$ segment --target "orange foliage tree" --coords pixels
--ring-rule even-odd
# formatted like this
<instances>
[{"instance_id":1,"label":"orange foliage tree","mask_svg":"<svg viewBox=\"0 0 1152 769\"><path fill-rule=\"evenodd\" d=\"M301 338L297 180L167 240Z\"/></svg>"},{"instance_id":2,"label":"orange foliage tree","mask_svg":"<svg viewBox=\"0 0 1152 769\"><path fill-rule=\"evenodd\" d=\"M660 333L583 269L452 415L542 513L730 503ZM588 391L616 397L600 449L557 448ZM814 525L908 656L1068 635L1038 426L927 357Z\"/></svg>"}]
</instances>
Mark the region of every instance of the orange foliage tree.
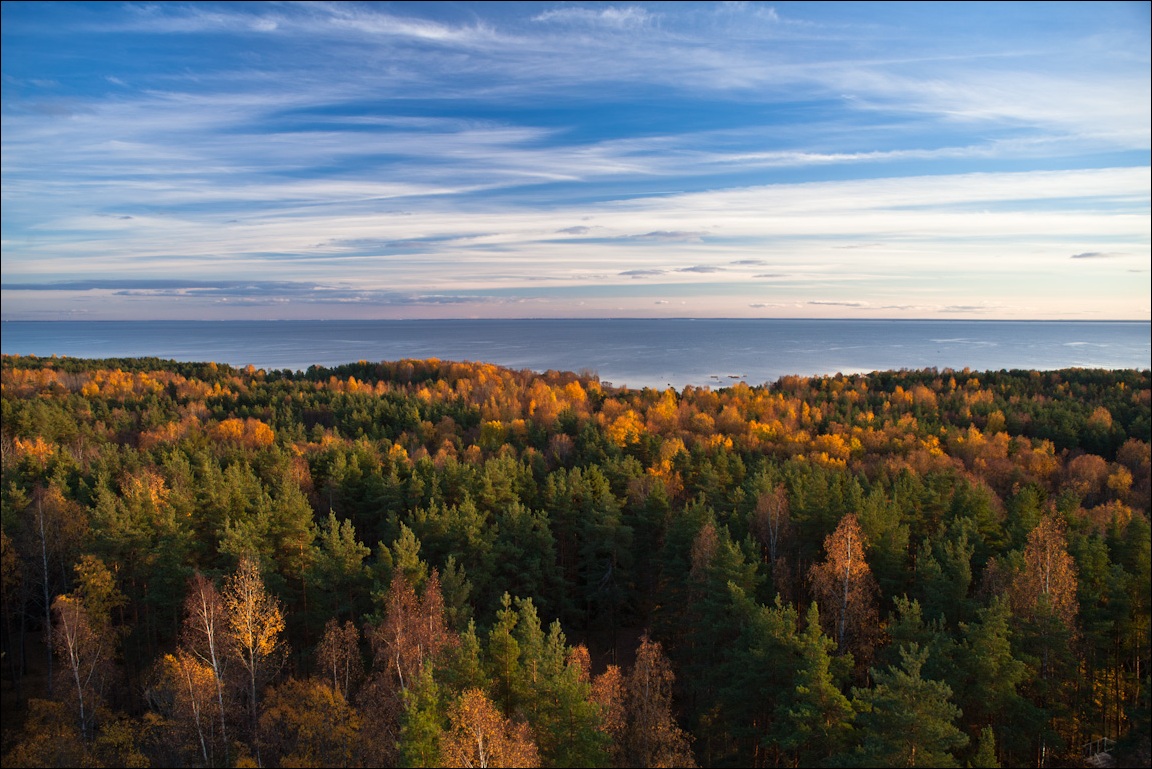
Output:
<instances>
[{"instance_id":1,"label":"orange foliage tree","mask_svg":"<svg viewBox=\"0 0 1152 769\"><path fill-rule=\"evenodd\" d=\"M858 657L857 662L863 664L870 655L875 639L877 623L876 597L879 590L863 554L867 543L855 513L844 516L834 532L824 540L825 560L812 566L809 572L809 578L820 608L820 614L829 635L836 638L840 653L851 651Z\"/></svg>"},{"instance_id":2,"label":"orange foliage tree","mask_svg":"<svg viewBox=\"0 0 1152 769\"><path fill-rule=\"evenodd\" d=\"M540 767L539 753L526 724L513 722L506 718L480 689L468 689L449 709L450 726L442 741L442 756L447 765L462 767Z\"/></svg>"},{"instance_id":3,"label":"orange foliage tree","mask_svg":"<svg viewBox=\"0 0 1152 769\"><path fill-rule=\"evenodd\" d=\"M1019 616L1027 618L1034 616L1041 605L1057 617L1069 629L1073 629L1078 608L1077 599L1077 569L1072 556L1067 552L1064 522L1052 516L1045 516L1028 536L1024 554L1024 568L1013 580L1010 597L1012 611Z\"/></svg>"},{"instance_id":4,"label":"orange foliage tree","mask_svg":"<svg viewBox=\"0 0 1152 769\"><path fill-rule=\"evenodd\" d=\"M626 741L631 752L633 765L660 767L693 767L695 763L690 750L689 737L677 724L673 715L671 697L675 677L659 643L651 641L645 635L637 652L636 661L627 679L625 686L628 717L628 736Z\"/></svg>"}]
</instances>

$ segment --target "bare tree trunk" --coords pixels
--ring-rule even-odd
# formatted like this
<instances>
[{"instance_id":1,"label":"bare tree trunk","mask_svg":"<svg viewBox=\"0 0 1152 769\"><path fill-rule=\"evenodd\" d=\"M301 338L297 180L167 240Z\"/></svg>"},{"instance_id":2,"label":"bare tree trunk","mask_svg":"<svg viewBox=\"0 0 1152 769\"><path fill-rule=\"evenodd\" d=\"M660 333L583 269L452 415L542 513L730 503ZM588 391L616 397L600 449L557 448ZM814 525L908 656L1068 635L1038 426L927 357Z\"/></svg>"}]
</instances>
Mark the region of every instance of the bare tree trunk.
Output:
<instances>
[{"instance_id":1,"label":"bare tree trunk","mask_svg":"<svg viewBox=\"0 0 1152 769\"><path fill-rule=\"evenodd\" d=\"M42 500L38 495L37 502L37 515L41 549L41 559L43 583L43 594L45 622L45 637L48 661L47 660L48 696L52 697L53 679L53 656L54 652L52 628L50 586L50 574L48 558L45 521L42 504Z\"/></svg>"}]
</instances>

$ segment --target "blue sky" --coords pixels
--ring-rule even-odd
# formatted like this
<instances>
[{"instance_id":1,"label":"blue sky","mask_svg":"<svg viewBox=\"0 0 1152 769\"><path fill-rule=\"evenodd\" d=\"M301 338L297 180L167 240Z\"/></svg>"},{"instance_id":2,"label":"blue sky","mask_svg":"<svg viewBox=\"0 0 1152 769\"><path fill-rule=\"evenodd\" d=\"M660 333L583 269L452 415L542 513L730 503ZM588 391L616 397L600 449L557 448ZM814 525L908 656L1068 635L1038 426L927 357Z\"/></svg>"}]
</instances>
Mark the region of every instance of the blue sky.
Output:
<instances>
[{"instance_id":1,"label":"blue sky","mask_svg":"<svg viewBox=\"0 0 1152 769\"><path fill-rule=\"evenodd\" d=\"M2 315L6 319L79 319L542 317L761 317L1150 319L1150 3L3 3Z\"/></svg>"}]
</instances>

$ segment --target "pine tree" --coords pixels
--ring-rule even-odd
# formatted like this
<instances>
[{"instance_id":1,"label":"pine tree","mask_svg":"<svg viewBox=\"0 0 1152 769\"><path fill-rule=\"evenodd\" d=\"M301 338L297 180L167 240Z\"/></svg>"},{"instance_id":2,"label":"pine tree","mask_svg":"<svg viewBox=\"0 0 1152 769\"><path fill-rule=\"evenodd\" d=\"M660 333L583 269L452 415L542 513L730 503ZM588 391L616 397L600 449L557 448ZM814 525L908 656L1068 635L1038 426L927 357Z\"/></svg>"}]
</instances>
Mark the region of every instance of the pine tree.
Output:
<instances>
[{"instance_id":1,"label":"pine tree","mask_svg":"<svg viewBox=\"0 0 1152 769\"><path fill-rule=\"evenodd\" d=\"M999 769L1001 765L998 760L996 752L995 735L992 727L988 726L982 729L977 743L977 749L968 763L969 769Z\"/></svg>"},{"instance_id":2,"label":"pine tree","mask_svg":"<svg viewBox=\"0 0 1152 769\"><path fill-rule=\"evenodd\" d=\"M417 680L404 693L404 708L400 730L400 765L408 767L434 767L443 765L441 748L446 720L440 687L434 679L431 663L426 662Z\"/></svg>"},{"instance_id":3,"label":"pine tree","mask_svg":"<svg viewBox=\"0 0 1152 769\"><path fill-rule=\"evenodd\" d=\"M1027 665L1014 656L1012 645L1011 612L1006 598L994 598L989 606L977 612L977 620L970 624L962 623L960 629L963 637L957 653L958 682L955 694L957 703L963 710L965 722L973 732L976 728L995 727L1002 736L1020 735L1015 739L1002 739L1001 748L1013 764L1023 762L1027 754L1027 741L1036 730L1039 716L1034 706L1023 697L1019 690L1028 677Z\"/></svg>"},{"instance_id":4,"label":"pine tree","mask_svg":"<svg viewBox=\"0 0 1152 769\"><path fill-rule=\"evenodd\" d=\"M853 752L840 757L847 765L878 767L959 766L954 753L967 745L969 738L953 724L962 713L951 701L951 689L943 682L921 678L921 669L928 653L914 645L902 649L902 666L870 671L876 685L870 689L853 689L853 708L857 711L856 724L861 740Z\"/></svg>"},{"instance_id":5,"label":"pine tree","mask_svg":"<svg viewBox=\"0 0 1152 769\"><path fill-rule=\"evenodd\" d=\"M835 649L836 643L822 632L817 605L813 603L809 610L805 627L798 637L800 656L800 662L795 674L795 688L777 708L777 723L773 732L780 747L793 754L799 766L811 766L840 751L846 744L852 731L853 706L837 686L831 670L831 654Z\"/></svg>"},{"instance_id":6,"label":"pine tree","mask_svg":"<svg viewBox=\"0 0 1152 769\"><path fill-rule=\"evenodd\" d=\"M487 638L487 673L493 683L492 691L496 704L505 711L510 711L518 705L518 691L522 677L520 644L514 632L519 621L519 613L513 608L511 596L505 592L495 623Z\"/></svg>"},{"instance_id":7,"label":"pine tree","mask_svg":"<svg viewBox=\"0 0 1152 769\"><path fill-rule=\"evenodd\" d=\"M796 687L795 672L801 665L801 645L797 635L798 615L793 605L784 603L778 595L774 606L759 605L733 585L733 618L741 624L741 632L730 649L721 671L720 713L736 743L736 761L743 765L762 766L782 761L779 729L780 707L789 701Z\"/></svg>"}]
</instances>

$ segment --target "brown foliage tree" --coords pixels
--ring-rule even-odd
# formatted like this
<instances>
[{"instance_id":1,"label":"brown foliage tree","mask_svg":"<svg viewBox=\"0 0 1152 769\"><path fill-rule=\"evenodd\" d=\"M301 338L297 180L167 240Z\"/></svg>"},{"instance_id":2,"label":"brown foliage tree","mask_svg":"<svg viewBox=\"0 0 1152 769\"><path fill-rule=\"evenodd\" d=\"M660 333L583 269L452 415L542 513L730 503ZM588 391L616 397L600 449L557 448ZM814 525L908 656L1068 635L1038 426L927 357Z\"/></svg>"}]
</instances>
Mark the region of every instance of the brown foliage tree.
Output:
<instances>
[{"instance_id":1,"label":"brown foliage tree","mask_svg":"<svg viewBox=\"0 0 1152 769\"><path fill-rule=\"evenodd\" d=\"M751 519L751 529L763 548L767 551L769 562L774 564L782 551L784 541L789 532L790 508L784 484L778 484L772 491L765 490L760 493Z\"/></svg>"},{"instance_id":2,"label":"brown foliage tree","mask_svg":"<svg viewBox=\"0 0 1152 769\"><path fill-rule=\"evenodd\" d=\"M28 555L31 567L25 574L32 584L39 587L43 602L45 640L48 647L47 665L50 689L53 684L53 654L57 648L53 638L54 629L52 616L53 598L57 590L63 590L67 580L67 575L87 526L87 519L79 505L66 497L56 485L36 488L33 493L33 500L25 512L26 518L24 529L27 541L20 543L19 549Z\"/></svg>"},{"instance_id":3,"label":"brown foliage tree","mask_svg":"<svg viewBox=\"0 0 1152 769\"><path fill-rule=\"evenodd\" d=\"M366 764L387 763L395 760L405 693L420 678L425 662L437 659L443 650L458 643L458 638L448 629L444 619L444 606L438 573L433 569L419 598L403 570L398 569L394 572L385 603L385 617L381 624L368 630L367 635L372 649L373 669L371 677L361 692L358 701L366 726L362 743Z\"/></svg>"},{"instance_id":4,"label":"brown foliage tree","mask_svg":"<svg viewBox=\"0 0 1152 769\"><path fill-rule=\"evenodd\" d=\"M326 681L347 700L351 697L351 692L363 677L364 669L359 646L360 632L351 621L347 621L341 626L335 618L328 620L323 637L316 651L318 667Z\"/></svg>"},{"instance_id":5,"label":"brown foliage tree","mask_svg":"<svg viewBox=\"0 0 1152 769\"><path fill-rule=\"evenodd\" d=\"M1102 458L1093 454L1085 454L1071 459L1066 468L1066 478L1063 488L1077 495L1085 506L1090 506L1099 502L1109 473L1108 463Z\"/></svg>"},{"instance_id":6,"label":"brown foliage tree","mask_svg":"<svg viewBox=\"0 0 1152 769\"><path fill-rule=\"evenodd\" d=\"M52 609L55 619L54 643L56 652L63 662L59 674L66 686L77 721L78 730L84 742L89 742L94 738L96 710L103 699L104 688L109 674L113 650L109 636L93 625L81 598L73 595L60 595L53 603Z\"/></svg>"},{"instance_id":7,"label":"brown foliage tree","mask_svg":"<svg viewBox=\"0 0 1152 769\"><path fill-rule=\"evenodd\" d=\"M1013 581L1010 592L1010 601L1013 612L1019 616L1027 618L1034 616L1041 602L1070 629L1074 628L1077 611L1077 569L1074 561L1067 551L1064 522L1052 516L1045 516L1029 535L1024 554L1024 568Z\"/></svg>"},{"instance_id":8,"label":"brown foliage tree","mask_svg":"<svg viewBox=\"0 0 1152 769\"><path fill-rule=\"evenodd\" d=\"M437 571L433 570L425 586L422 596L418 598L414 589L402 572L398 571L393 576L386 602L384 622L369 632L369 639L373 649L374 665L378 671L387 669L400 691L406 690L418 677L426 659L435 659L445 647L451 645L456 640L444 622L444 605Z\"/></svg>"},{"instance_id":9,"label":"brown foliage tree","mask_svg":"<svg viewBox=\"0 0 1152 769\"><path fill-rule=\"evenodd\" d=\"M842 519L836 530L825 539L826 558L823 562L813 565L809 571L809 578L820 609L820 615L829 635L837 639L838 648L841 653L851 651L859 664L865 664L870 657L875 640L877 621L876 597L879 589L863 554L867 543L855 514L849 514Z\"/></svg>"},{"instance_id":10,"label":"brown foliage tree","mask_svg":"<svg viewBox=\"0 0 1152 769\"><path fill-rule=\"evenodd\" d=\"M611 740L610 752L613 766L628 766L627 759L624 750L626 736L627 716L625 709L625 697L624 678L619 667L615 665L608 665L605 672L595 677L592 682L592 699L600 707L602 715L601 729Z\"/></svg>"},{"instance_id":11,"label":"brown foliage tree","mask_svg":"<svg viewBox=\"0 0 1152 769\"><path fill-rule=\"evenodd\" d=\"M659 643L644 636L637 651L636 662L623 685L626 723L623 741L623 766L670 767L696 767L690 750L689 737L676 723L672 710L672 688L675 677Z\"/></svg>"}]
</instances>

